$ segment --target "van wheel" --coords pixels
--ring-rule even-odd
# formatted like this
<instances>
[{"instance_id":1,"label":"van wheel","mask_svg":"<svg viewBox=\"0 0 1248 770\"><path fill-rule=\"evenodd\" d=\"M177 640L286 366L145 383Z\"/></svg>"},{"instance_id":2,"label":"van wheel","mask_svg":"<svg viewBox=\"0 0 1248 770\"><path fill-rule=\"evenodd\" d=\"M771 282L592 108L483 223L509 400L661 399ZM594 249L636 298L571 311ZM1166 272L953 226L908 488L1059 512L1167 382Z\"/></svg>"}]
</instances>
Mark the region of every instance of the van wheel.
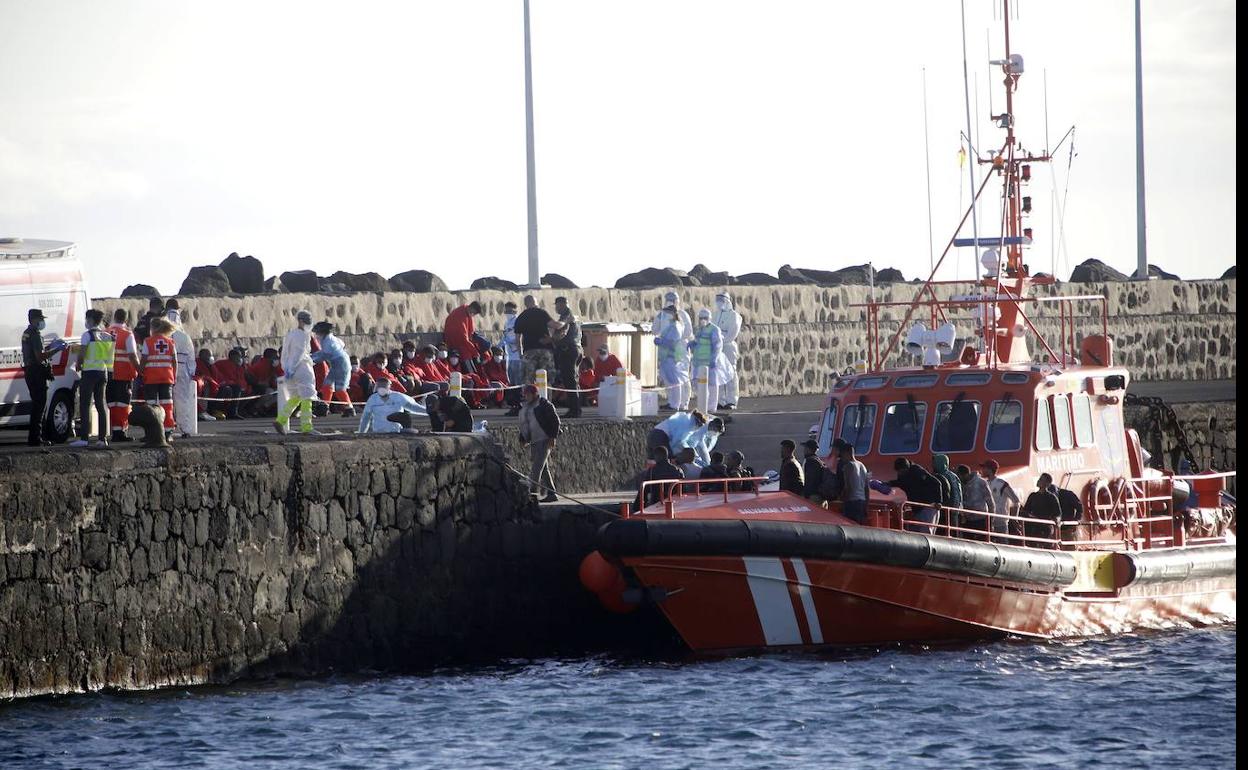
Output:
<instances>
[{"instance_id":1,"label":"van wheel","mask_svg":"<svg viewBox=\"0 0 1248 770\"><path fill-rule=\"evenodd\" d=\"M46 439L55 443L64 443L73 435L74 419L74 398L73 391L69 389L61 389L56 392L49 405L45 421L43 434Z\"/></svg>"}]
</instances>

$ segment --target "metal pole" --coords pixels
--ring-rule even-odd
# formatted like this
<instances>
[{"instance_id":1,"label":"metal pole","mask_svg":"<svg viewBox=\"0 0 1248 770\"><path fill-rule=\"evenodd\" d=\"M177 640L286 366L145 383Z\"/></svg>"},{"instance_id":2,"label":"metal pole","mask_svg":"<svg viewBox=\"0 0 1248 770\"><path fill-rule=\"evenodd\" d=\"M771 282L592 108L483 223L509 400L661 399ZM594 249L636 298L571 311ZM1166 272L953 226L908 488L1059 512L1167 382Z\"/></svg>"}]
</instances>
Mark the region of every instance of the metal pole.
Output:
<instances>
[{"instance_id":1,"label":"metal pole","mask_svg":"<svg viewBox=\"0 0 1248 770\"><path fill-rule=\"evenodd\" d=\"M974 133L972 129L971 110L971 102L969 92L969 80L966 47L965 0L961 1L964 90L964 95L967 127L966 138L969 150L968 157L968 172L970 183L970 189L973 195L972 204L972 228L975 245L973 249L973 260L972 281L979 276L978 248L977 198L974 171L977 161L974 148L970 146Z\"/></svg>"},{"instance_id":2,"label":"metal pole","mask_svg":"<svg viewBox=\"0 0 1248 770\"><path fill-rule=\"evenodd\" d=\"M934 253L933 230L931 199L930 166L930 159L928 129L926 74L924 66L922 71L923 91L924 129L926 175L929 230L929 273L934 267Z\"/></svg>"},{"instance_id":3,"label":"metal pole","mask_svg":"<svg viewBox=\"0 0 1248 770\"><path fill-rule=\"evenodd\" d=\"M1143 122L1141 20L1140 0L1135 0L1135 86L1136 108L1136 157L1137 219L1137 271L1134 278L1147 281L1148 273L1146 238L1145 191L1145 182Z\"/></svg>"},{"instance_id":4,"label":"metal pole","mask_svg":"<svg viewBox=\"0 0 1248 770\"><path fill-rule=\"evenodd\" d=\"M524 36L524 71L525 93L526 148L528 248L528 288L540 288L540 272L539 268L536 205L535 163L530 30L529 0L524 0L523 6Z\"/></svg>"}]
</instances>

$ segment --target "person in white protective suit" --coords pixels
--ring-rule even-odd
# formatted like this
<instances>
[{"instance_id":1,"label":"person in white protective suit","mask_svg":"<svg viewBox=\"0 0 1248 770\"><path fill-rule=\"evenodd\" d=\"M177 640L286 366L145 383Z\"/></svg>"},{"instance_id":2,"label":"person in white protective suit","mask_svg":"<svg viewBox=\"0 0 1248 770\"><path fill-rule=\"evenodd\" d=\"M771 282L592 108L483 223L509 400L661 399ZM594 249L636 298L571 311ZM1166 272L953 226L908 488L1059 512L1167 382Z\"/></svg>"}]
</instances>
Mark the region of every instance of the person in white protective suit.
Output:
<instances>
[{"instance_id":1,"label":"person in white protective suit","mask_svg":"<svg viewBox=\"0 0 1248 770\"><path fill-rule=\"evenodd\" d=\"M673 305L669 305L664 311L668 320L662 327L662 332L655 336L655 344L658 348L659 370L668 395L668 408L677 411L684 411L687 407L690 395L690 386L688 374L688 351L683 324L678 318L678 309Z\"/></svg>"},{"instance_id":2,"label":"person in white protective suit","mask_svg":"<svg viewBox=\"0 0 1248 770\"><path fill-rule=\"evenodd\" d=\"M719 409L736 409L739 382L737 369L739 348L736 339L740 332L742 322L741 315L734 308L731 297L726 291L716 295L716 312L711 321L720 329L722 343L721 376L719 380Z\"/></svg>"},{"instance_id":3,"label":"person in white protective suit","mask_svg":"<svg viewBox=\"0 0 1248 770\"><path fill-rule=\"evenodd\" d=\"M383 379L378 381L375 391L366 402L357 432L362 433L398 433L405 430L399 420L391 419L398 415L405 413L423 416L427 414L425 407L409 396L391 391L390 380Z\"/></svg>"},{"instance_id":4,"label":"person in white protective suit","mask_svg":"<svg viewBox=\"0 0 1248 770\"><path fill-rule=\"evenodd\" d=\"M697 384L698 407L709 414L719 406L719 379L721 364L722 335L718 327L711 322L711 310L702 307L697 314L697 325L694 338L687 346L691 354L690 371L693 378L699 377L700 367L707 367L707 386L705 394L701 390L701 382Z\"/></svg>"},{"instance_id":5,"label":"person in white protective suit","mask_svg":"<svg viewBox=\"0 0 1248 770\"><path fill-rule=\"evenodd\" d=\"M191 339L182 326L180 320L180 308L171 307L166 310L165 317L175 327L170 336L175 347L176 373L173 388L173 402L175 423L183 438L197 435L198 412L197 399L197 384L195 377L197 365L195 348Z\"/></svg>"},{"instance_id":6,"label":"person in white protective suit","mask_svg":"<svg viewBox=\"0 0 1248 770\"><path fill-rule=\"evenodd\" d=\"M309 311L301 310L296 314L297 326L285 336L281 353L281 363L284 374L283 381L287 394L285 406L277 416L274 425L278 433L284 434L288 432L290 422L296 411L300 412L300 433L313 433L313 400L316 395L316 384L310 349L312 318Z\"/></svg>"},{"instance_id":7,"label":"person in white protective suit","mask_svg":"<svg viewBox=\"0 0 1248 770\"><path fill-rule=\"evenodd\" d=\"M694 330L689 314L680 307L680 298L676 291L667 291L664 296L662 308L656 316L652 326L652 331L656 337L661 337L668 324L672 323L673 317L666 309L670 306L676 308L676 314L674 318L680 322L683 330L680 339L686 344L693 340ZM681 390L678 396L678 402L687 406L691 397L691 390L688 364L687 359L676 363L677 368L684 376L677 381L663 381L664 386L681 385Z\"/></svg>"}]
</instances>

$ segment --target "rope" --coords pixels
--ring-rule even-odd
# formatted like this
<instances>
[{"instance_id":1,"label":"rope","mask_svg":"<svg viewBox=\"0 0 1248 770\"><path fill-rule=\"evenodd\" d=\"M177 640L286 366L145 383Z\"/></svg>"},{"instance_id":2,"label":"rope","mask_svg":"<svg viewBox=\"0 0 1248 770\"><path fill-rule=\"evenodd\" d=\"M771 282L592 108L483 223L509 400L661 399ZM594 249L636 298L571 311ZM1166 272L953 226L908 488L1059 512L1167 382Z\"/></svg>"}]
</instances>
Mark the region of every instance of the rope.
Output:
<instances>
[{"instance_id":1,"label":"rope","mask_svg":"<svg viewBox=\"0 0 1248 770\"><path fill-rule=\"evenodd\" d=\"M567 494L558 492L552 489L550 491L560 497L571 501L580 506L616 517L620 518L618 511L614 511L589 503ZM526 485L530 483L529 475L520 471L506 461L490 456L491 460L498 463L502 467L526 483Z\"/></svg>"}]
</instances>

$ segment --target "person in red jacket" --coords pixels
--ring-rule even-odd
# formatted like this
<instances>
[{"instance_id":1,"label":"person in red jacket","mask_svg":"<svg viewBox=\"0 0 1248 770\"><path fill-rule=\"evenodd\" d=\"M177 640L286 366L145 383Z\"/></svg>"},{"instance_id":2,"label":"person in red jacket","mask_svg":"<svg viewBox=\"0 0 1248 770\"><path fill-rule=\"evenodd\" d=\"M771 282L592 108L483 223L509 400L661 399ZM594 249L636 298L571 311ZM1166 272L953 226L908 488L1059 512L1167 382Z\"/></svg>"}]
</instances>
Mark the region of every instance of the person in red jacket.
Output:
<instances>
[{"instance_id":1,"label":"person in red jacket","mask_svg":"<svg viewBox=\"0 0 1248 770\"><path fill-rule=\"evenodd\" d=\"M389 380L392 391L406 394L406 388L398 378L387 369L387 355L383 352L378 352L371 357L363 367L363 371L368 374L376 383L382 380Z\"/></svg>"},{"instance_id":2,"label":"person in red jacket","mask_svg":"<svg viewBox=\"0 0 1248 770\"><path fill-rule=\"evenodd\" d=\"M598 348L593 364L594 378L593 387L598 387L606 377L614 376L619 368L626 369L618 357L610 353L608 347L604 345Z\"/></svg>"},{"instance_id":3,"label":"person in red jacket","mask_svg":"<svg viewBox=\"0 0 1248 770\"><path fill-rule=\"evenodd\" d=\"M243 349L237 347L230 350L226 359L216 361L211 364L211 371L216 384L216 396L222 399L237 399L246 394L249 388L243 363L244 353ZM223 411L229 419L240 419L240 402L233 400L222 400Z\"/></svg>"},{"instance_id":4,"label":"person in red jacket","mask_svg":"<svg viewBox=\"0 0 1248 770\"><path fill-rule=\"evenodd\" d=\"M588 358L582 358L579 364L578 388L583 391L591 391L598 386L594 367ZM579 396L582 405L597 406L597 392L583 392L579 394L569 394Z\"/></svg>"},{"instance_id":5,"label":"person in red jacket","mask_svg":"<svg viewBox=\"0 0 1248 770\"><path fill-rule=\"evenodd\" d=\"M316 390L319 395L322 392L324 384L329 372L329 363L323 360L322 362L313 364L313 370ZM315 334L309 335L310 349L309 353L314 354L320 351L321 345Z\"/></svg>"},{"instance_id":6,"label":"person in red jacket","mask_svg":"<svg viewBox=\"0 0 1248 770\"><path fill-rule=\"evenodd\" d=\"M351 369L348 390L349 398L353 404L364 404L372 394L375 388L375 380L361 366L357 356L350 356Z\"/></svg>"},{"instance_id":7,"label":"person in red jacket","mask_svg":"<svg viewBox=\"0 0 1248 770\"><path fill-rule=\"evenodd\" d=\"M214 420L217 418L209 413L209 403L216 404L212 399L217 396L218 384L212 370L214 359L210 350L205 348L198 351L194 376L197 386L197 407L199 411L200 419ZM211 411L220 412L220 408L215 408Z\"/></svg>"},{"instance_id":8,"label":"person in red jacket","mask_svg":"<svg viewBox=\"0 0 1248 770\"><path fill-rule=\"evenodd\" d=\"M496 346L482 356L484 360L479 370L480 374L494 392L489 394L487 400L496 406L502 406L505 399L505 390L510 384L508 380L507 371L503 349Z\"/></svg>"},{"instance_id":9,"label":"person in red jacket","mask_svg":"<svg viewBox=\"0 0 1248 770\"><path fill-rule=\"evenodd\" d=\"M469 360L463 357L458 349L453 349L448 352L447 364L452 372L457 371L461 374L461 385L463 389L462 398L472 409L480 409L488 384L484 378L474 371L469 370Z\"/></svg>"},{"instance_id":10,"label":"person in red jacket","mask_svg":"<svg viewBox=\"0 0 1248 770\"><path fill-rule=\"evenodd\" d=\"M467 355L477 351L472 339L474 332L474 325L473 316L484 314L481 305L477 300L452 310L445 321L443 335L447 350L458 350ZM475 367L472 361L465 360L467 371L475 373Z\"/></svg>"}]
</instances>

